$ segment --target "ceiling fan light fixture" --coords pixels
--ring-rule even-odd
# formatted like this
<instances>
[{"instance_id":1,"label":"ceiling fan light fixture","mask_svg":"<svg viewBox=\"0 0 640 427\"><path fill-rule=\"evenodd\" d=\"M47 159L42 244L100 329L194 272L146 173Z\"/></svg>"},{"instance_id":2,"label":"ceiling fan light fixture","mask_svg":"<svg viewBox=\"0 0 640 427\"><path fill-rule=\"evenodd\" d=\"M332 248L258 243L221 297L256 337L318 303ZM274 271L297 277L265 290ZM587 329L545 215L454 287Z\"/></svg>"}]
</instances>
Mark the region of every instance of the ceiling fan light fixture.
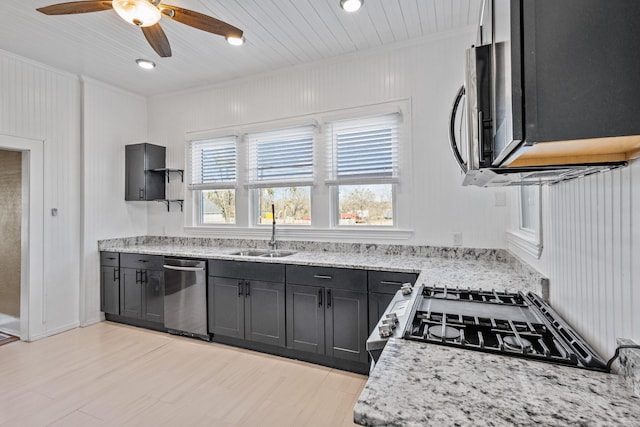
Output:
<instances>
[{"instance_id":1,"label":"ceiling fan light fixture","mask_svg":"<svg viewBox=\"0 0 640 427\"><path fill-rule=\"evenodd\" d=\"M340 0L340 4L341 8L347 12L354 12L358 10L363 6L364 0Z\"/></svg>"},{"instance_id":2,"label":"ceiling fan light fixture","mask_svg":"<svg viewBox=\"0 0 640 427\"><path fill-rule=\"evenodd\" d=\"M245 39L244 36L238 37L228 36L224 38L226 39L228 43L234 46L240 46L244 44L245 43Z\"/></svg>"},{"instance_id":3,"label":"ceiling fan light fixture","mask_svg":"<svg viewBox=\"0 0 640 427\"><path fill-rule=\"evenodd\" d=\"M157 24L161 18L161 12L154 4L147 0L115 0L111 3L118 15L126 21L134 25L141 27L147 27Z\"/></svg>"},{"instance_id":4,"label":"ceiling fan light fixture","mask_svg":"<svg viewBox=\"0 0 640 427\"><path fill-rule=\"evenodd\" d=\"M144 59L136 59L136 62L139 67L144 69L149 70L154 69L156 66L156 64L152 61Z\"/></svg>"}]
</instances>

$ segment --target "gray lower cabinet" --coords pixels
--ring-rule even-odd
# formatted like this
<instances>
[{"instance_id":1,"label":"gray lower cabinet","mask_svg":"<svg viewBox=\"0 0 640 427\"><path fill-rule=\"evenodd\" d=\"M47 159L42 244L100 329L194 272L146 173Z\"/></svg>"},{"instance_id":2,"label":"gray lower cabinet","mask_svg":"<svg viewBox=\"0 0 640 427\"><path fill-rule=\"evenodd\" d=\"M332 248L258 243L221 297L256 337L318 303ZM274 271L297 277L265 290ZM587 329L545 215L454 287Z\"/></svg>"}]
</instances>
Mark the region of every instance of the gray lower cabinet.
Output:
<instances>
[{"instance_id":1,"label":"gray lower cabinet","mask_svg":"<svg viewBox=\"0 0 640 427\"><path fill-rule=\"evenodd\" d=\"M101 252L100 255L101 260L100 265L100 269L101 279L100 277L101 291L100 308L102 312L109 314L119 315L120 303L119 299L120 293L119 254L115 252Z\"/></svg>"},{"instance_id":2,"label":"gray lower cabinet","mask_svg":"<svg viewBox=\"0 0 640 427\"><path fill-rule=\"evenodd\" d=\"M120 316L145 320L160 324L164 324L164 274L162 269L163 257L137 254L121 254L120 307Z\"/></svg>"},{"instance_id":3,"label":"gray lower cabinet","mask_svg":"<svg viewBox=\"0 0 640 427\"><path fill-rule=\"evenodd\" d=\"M418 275L414 273L409 273L382 271L369 271L368 276L369 304L368 302L369 318L369 333L371 333L392 299L394 295L400 288L403 283L409 283L414 284L417 279Z\"/></svg>"},{"instance_id":4,"label":"gray lower cabinet","mask_svg":"<svg viewBox=\"0 0 640 427\"><path fill-rule=\"evenodd\" d=\"M280 264L273 264L231 261L212 261L209 264L208 290L209 332L217 336L224 336L282 347L286 344L285 325L285 299L284 266Z\"/></svg>"},{"instance_id":5,"label":"gray lower cabinet","mask_svg":"<svg viewBox=\"0 0 640 427\"><path fill-rule=\"evenodd\" d=\"M287 347L294 349L356 362L367 363L367 356L365 346L368 333L367 292L366 271L334 268L287 265Z\"/></svg>"}]
</instances>

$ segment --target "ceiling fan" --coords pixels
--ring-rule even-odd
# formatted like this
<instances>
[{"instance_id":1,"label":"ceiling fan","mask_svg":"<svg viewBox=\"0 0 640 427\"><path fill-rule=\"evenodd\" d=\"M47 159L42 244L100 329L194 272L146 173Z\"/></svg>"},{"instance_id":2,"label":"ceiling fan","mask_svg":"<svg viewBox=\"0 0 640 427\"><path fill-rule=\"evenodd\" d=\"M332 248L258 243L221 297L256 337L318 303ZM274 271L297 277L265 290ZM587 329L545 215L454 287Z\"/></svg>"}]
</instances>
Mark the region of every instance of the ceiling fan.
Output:
<instances>
[{"instance_id":1,"label":"ceiling fan","mask_svg":"<svg viewBox=\"0 0 640 427\"><path fill-rule=\"evenodd\" d=\"M229 43L238 45L243 43L243 31L227 23L217 19L191 10L165 4L160 4L162 0L116 0L108 1L78 1L56 4L36 9L45 15L59 15L95 12L113 9L126 21L141 28L146 39L160 57L171 57L171 48L169 42L159 22L163 16L191 27L225 37Z\"/></svg>"}]
</instances>

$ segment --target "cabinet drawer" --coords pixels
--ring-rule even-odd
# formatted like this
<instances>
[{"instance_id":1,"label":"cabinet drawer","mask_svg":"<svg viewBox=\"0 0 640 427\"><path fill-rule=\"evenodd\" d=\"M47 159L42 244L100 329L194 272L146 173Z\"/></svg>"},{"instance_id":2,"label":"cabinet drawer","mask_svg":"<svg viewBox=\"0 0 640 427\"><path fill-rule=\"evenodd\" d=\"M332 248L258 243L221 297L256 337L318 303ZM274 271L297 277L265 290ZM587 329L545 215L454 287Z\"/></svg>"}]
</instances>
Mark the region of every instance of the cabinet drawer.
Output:
<instances>
[{"instance_id":1,"label":"cabinet drawer","mask_svg":"<svg viewBox=\"0 0 640 427\"><path fill-rule=\"evenodd\" d=\"M122 253L120 256L120 261L121 267L140 269L157 270L162 270L163 263L164 257L157 255L136 254L126 253Z\"/></svg>"},{"instance_id":2,"label":"cabinet drawer","mask_svg":"<svg viewBox=\"0 0 640 427\"><path fill-rule=\"evenodd\" d=\"M400 289L401 285L408 282L414 284L417 279L418 275L414 273L405 273L381 271L368 271L368 288L369 292L375 292L389 294L395 294L396 291Z\"/></svg>"},{"instance_id":3,"label":"cabinet drawer","mask_svg":"<svg viewBox=\"0 0 640 427\"><path fill-rule=\"evenodd\" d=\"M366 276L367 274L365 270L358 270L328 267L287 265L286 269L287 283L320 286L334 288L366 291Z\"/></svg>"},{"instance_id":4,"label":"cabinet drawer","mask_svg":"<svg viewBox=\"0 0 640 427\"><path fill-rule=\"evenodd\" d=\"M105 266L118 267L119 265L119 255L121 255L117 252L100 252L100 264L101 266Z\"/></svg>"},{"instance_id":5,"label":"cabinet drawer","mask_svg":"<svg viewBox=\"0 0 640 427\"><path fill-rule=\"evenodd\" d=\"M208 265L208 275L211 276L252 280L257 280L271 282L278 282L283 283L285 276L285 269L283 264L267 263L240 261L216 260L209 260Z\"/></svg>"}]
</instances>

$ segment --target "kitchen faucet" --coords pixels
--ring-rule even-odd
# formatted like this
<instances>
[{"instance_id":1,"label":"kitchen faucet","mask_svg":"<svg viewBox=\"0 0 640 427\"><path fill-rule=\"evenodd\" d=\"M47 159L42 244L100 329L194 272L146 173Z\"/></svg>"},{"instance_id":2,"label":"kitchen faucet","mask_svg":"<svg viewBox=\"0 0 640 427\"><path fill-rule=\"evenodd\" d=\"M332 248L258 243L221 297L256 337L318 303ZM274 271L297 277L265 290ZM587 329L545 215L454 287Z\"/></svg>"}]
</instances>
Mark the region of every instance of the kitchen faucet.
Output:
<instances>
[{"instance_id":1,"label":"kitchen faucet","mask_svg":"<svg viewBox=\"0 0 640 427\"><path fill-rule=\"evenodd\" d=\"M271 238L268 244L272 249L273 250L277 250L277 242L275 236L275 232L276 232L275 228L276 224L275 213L275 208L273 203L272 205L272 231Z\"/></svg>"}]
</instances>

